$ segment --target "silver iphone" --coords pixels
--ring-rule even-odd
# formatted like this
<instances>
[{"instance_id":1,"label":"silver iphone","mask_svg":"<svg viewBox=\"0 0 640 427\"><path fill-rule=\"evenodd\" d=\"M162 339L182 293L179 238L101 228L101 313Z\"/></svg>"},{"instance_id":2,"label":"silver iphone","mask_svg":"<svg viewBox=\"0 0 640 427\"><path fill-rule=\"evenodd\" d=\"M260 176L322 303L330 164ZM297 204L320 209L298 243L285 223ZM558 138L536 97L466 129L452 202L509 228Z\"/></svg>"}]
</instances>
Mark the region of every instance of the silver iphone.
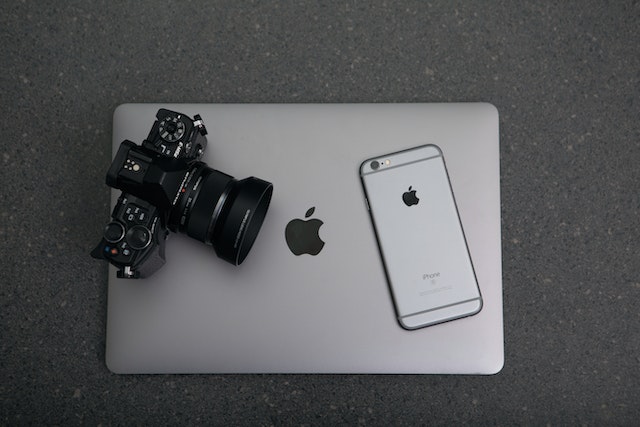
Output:
<instances>
[{"instance_id":1,"label":"silver iphone","mask_svg":"<svg viewBox=\"0 0 640 427\"><path fill-rule=\"evenodd\" d=\"M425 145L368 159L360 165L360 174L370 215L399 323L405 329L416 329L476 314L482 309L482 299L443 157L442 151L435 145Z\"/></svg>"}]
</instances>

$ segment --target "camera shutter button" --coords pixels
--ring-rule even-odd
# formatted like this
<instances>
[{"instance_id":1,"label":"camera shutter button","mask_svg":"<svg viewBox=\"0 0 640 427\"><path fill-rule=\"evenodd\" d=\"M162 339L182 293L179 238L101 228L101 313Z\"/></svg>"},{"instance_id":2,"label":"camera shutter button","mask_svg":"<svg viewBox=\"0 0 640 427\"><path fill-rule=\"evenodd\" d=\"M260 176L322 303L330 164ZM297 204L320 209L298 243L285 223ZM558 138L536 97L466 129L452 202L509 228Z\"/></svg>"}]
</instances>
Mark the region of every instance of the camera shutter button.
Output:
<instances>
[{"instance_id":1,"label":"camera shutter button","mask_svg":"<svg viewBox=\"0 0 640 427\"><path fill-rule=\"evenodd\" d=\"M119 242L123 238L125 234L125 230L122 224L115 222L111 222L105 227L103 235L106 241L110 243L115 243Z\"/></svg>"},{"instance_id":2,"label":"camera shutter button","mask_svg":"<svg viewBox=\"0 0 640 427\"><path fill-rule=\"evenodd\" d=\"M129 230L126 234L126 239L132 249L136 250L140 250L146 248L150 244L151 240L151 234L150 230L145 227L141 225L136 225Z\"/></svg>"}]
</instances>

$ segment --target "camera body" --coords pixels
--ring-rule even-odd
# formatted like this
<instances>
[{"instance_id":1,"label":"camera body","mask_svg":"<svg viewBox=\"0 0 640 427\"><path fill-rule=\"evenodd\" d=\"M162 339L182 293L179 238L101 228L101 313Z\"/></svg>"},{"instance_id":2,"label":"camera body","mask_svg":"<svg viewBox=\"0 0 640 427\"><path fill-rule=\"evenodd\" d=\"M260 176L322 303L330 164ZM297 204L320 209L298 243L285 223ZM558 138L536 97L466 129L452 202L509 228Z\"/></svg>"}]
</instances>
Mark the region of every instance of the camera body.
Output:
<instances>
[{"instance_id":1,"label":"camera body","mask_svg":"<svg viewBox=\"0 0 640 427\"><path fill-rule=\"evenodd\" d=\"M214 247L219 257L237 265L245 259L260 229L270 202L273 186L268 182L252 177L239 181L228 175L209 167L200 160L207 145L207 130L199 114L192 119L180 113L160 108L148 137L139 146L128 140L122 142L107 173L106 184L123 191L111 215L111 221L105 226L101 241L91 253L94 258L105 259L118 268L118 278L145 278L157 271L165 262L164 247L169 231L184 233Z\"/></svg>"}]
</instances>

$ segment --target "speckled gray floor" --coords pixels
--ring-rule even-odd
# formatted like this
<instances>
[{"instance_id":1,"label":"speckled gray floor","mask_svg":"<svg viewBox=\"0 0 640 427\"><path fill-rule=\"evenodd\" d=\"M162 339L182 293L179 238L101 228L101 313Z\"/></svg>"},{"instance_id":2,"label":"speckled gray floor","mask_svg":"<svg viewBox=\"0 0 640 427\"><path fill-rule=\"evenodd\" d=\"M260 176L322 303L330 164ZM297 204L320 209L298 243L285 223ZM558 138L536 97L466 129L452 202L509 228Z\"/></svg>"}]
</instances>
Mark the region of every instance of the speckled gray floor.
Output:
<instances>
[{"instance_id":1,"label":"speckled gray floor","mask_svg":"<svg viewBox=\"0 0 640 427\"><path fill-rule=\"evenodd\" d=\"M3 2L0 15L1 202L0 207L0 425L39 424L245 424L404 425L429 424L636 424L640 415L640 6L634 1L525 2L370 2L346 0L340 2L150 1L130 2ZM108 188L102 183L110 160L111 114L118 103L147 102L395 102L488 101L500 110L506 363L502 372L492 377L469 376L115 376L104 365L106 266L87 256L108 216Z\"/></svg>"}]
</instances>

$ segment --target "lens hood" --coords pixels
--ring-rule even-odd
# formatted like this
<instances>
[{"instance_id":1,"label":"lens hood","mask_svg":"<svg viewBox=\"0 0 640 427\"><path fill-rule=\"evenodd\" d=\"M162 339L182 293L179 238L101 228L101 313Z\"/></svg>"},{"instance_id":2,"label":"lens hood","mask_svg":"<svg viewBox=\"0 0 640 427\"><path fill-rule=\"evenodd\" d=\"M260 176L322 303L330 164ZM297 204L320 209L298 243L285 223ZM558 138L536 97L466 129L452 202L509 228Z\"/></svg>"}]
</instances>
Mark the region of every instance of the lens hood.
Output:
<instances>
[{"instance_id":1,"label":"lens hood","mask_svg":"<svg viewBox=\"0 0 640 427\"><path fill-rule=\"evenodd\" d=\"M251 177L239 181L229 175L205 166L202 162L194 172L192 180L194 184L189 186L184 202L191 200L191 204L183 206L184 222L178 229L189 236L212 246L219 257L235 265L241 264L249 252L259 232L269 206L273 190L272 184L259 178Z\"/></svg>"},{"instance_id":2,"label":"lens hood","mask_svg":"<svg viewBox=\"0 0 640 427\"><path fill-rule=\"evenodd\" d=\"M217 226L213 230L210 239L216 252L219 257L235 265L241 264L248 254L256 239L266 215L272 196L273 184L255 177L250 177L236 182L225 201L225 206L222 210Z\"/></svg>"}]
</instances>

